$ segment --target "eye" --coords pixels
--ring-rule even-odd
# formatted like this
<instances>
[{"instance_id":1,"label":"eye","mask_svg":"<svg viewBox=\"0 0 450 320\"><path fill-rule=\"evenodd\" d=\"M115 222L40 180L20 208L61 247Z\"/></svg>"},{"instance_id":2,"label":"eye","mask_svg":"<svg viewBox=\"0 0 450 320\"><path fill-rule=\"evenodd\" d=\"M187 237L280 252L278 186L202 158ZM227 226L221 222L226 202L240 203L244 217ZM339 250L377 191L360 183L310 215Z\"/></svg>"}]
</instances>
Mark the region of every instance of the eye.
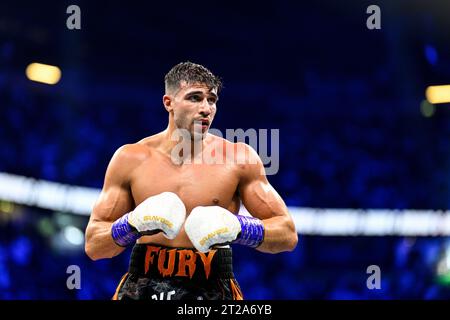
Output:
<instances>
[{"instance_id":1,"label":"eye","mask_svg":"<svg viewBox=\"0 0 450 320\"><path fill-rule=\"evenodd\" d=\"M196 95L192 95L194 96L190 96L188 99L193 102L200 102L202 100L200 96Z\"/></svg>"},{"instance_id":2,"label":"eye","mask_svg":"<svg viewBox=\"0 0 450 320\"><path fill-rule=\"evenodd\" d=\"M208 98L208 103L211 104L215 104L217 100L218 99L211 97L213 98Z\"/></svg>"}]
</instances>

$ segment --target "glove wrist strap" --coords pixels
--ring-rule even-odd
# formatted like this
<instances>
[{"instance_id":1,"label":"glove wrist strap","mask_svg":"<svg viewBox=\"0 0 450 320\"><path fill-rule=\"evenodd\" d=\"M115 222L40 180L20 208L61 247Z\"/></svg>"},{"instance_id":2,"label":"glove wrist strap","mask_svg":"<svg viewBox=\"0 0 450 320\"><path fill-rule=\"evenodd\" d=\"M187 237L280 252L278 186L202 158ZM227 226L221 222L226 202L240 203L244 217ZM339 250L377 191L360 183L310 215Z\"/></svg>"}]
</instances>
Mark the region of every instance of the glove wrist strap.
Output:
<instances>
[{"instance_id":1,"label":"glove wrist strap","mask_svg":"<svg viewBox=\"0 0 450 320\"><path fill-rule=\"evenodd\" d=\"M238 236L237 239L232 242L243 245L255 248L259 246L263 242L264 238L264 226L261 220L256 218L240 215L236 216L239 221L241 225L241 231Z\"/></svg>"},{"instance_id":2,"label":"glove wrist strap","mask_svg":"<svg viewBox=\"0 0 450 320\"><path fill-rule=\"evenodd\" d=\"M113 239L116 244L120 246L125 247L135 242L140 236L139 232L133 227L128 223L128 218L129 214L126 214L114 222L112 226L111 233Z\"/></svg>"}]
</instances>

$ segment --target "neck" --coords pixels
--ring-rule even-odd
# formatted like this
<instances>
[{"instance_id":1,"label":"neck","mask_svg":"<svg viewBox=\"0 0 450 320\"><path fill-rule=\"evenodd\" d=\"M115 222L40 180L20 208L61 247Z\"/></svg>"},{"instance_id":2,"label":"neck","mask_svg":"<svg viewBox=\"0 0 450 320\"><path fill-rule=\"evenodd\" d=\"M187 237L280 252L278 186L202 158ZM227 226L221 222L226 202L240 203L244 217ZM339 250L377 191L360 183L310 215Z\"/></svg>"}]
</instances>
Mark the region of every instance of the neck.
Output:
<instances>
[{"instance_id":1,"label":"neck","mask_svg":"<svg viewBox=\"0 0 450 320\"><path fill-rule=\"evenodd\" d=\"M163 140L161 144L161 148L165 153L174 158L175 162L179 162L183 163L187 161L194 162L195 157L201 156L202 151L205 145L205 139L194 140L185 130L178 131L174 121L170 118L167 128L163 132Z\"/></svg>"}]
</instances>

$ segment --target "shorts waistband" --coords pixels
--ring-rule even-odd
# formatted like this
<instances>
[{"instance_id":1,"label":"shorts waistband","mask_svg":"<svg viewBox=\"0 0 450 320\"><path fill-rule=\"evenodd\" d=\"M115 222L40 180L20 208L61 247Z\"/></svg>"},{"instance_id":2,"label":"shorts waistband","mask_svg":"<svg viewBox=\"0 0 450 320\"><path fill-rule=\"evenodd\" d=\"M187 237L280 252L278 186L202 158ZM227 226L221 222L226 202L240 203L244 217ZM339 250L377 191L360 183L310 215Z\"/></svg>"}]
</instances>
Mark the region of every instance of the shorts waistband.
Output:
<instances>
[{"instance_id":1,"label":"shorts waistband","mask_svg":"<svg viewBox=\"0 0 450 320\"><path fill-rule=\"evenodd\" d=\"M234 278L232 263L232 248L221 248L213 249L205 253L200 252L193 248L175 248L152 244L135 244L132 250L129 267L129 273L138 277L161 278L173 277L200 280L222 279L225 278L230 279Z\"/></svg>"}]
</instances>

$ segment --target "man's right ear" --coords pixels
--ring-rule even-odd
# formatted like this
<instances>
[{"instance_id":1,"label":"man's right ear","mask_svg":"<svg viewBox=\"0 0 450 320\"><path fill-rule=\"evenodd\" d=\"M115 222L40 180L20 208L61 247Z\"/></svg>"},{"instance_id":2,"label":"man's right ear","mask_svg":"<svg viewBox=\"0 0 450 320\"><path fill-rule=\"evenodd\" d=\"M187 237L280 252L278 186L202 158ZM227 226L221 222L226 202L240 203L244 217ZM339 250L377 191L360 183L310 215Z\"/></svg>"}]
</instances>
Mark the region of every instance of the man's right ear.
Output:
<instances>
[{"instance_id":1,"label":"man's right ear","mask_svg":"<svg viewBox=\"0 0 450 320\"><path fill-rule=\"evenodd\" d=\"M169 112L171 112L173 108L172 107L172 97L168 95L164 95L163 98L163 102L165 109Z\"/></svg>"}]
</instances>

